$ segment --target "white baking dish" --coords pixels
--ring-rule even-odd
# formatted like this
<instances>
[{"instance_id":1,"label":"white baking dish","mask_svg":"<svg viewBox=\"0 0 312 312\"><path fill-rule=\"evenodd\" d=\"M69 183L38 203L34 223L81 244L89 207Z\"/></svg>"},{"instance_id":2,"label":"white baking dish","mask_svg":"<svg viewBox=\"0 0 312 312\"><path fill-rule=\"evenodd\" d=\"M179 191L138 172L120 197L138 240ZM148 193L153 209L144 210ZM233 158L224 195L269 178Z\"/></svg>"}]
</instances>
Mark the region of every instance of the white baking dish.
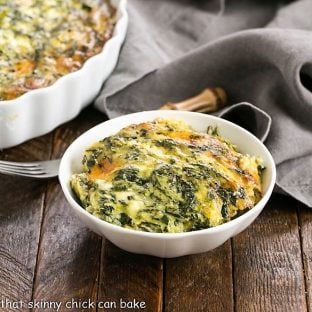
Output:
<instances>
[{"instance_id":1,"label":"white baking dish","mask_svg":"<svg viewBox=\"0 0 312 312\"><path fill-rule=\"evenodd\" d=\"M64 154L60 165L59 178L63 191L72 211L77 214L81 221L96 233L105 237L119 247L131 252L169 258L209 251L219 246L229 239L247 228L258 216L271 196L276 178L276 170L273 158L263 143L248 131L226 120L206 114L192 112L159 110L137 113L123 116L109 120L92 128L83 134L70 145ZM190 232L174 233L157 233L138 231L121 227L102 220L89 213L77 202L69 183L72 174L82 172L82 159L86 148L99 140L116 133L122 128L134 124L153 120L158 117L165 118L171 118L183 120L197 131L206 133L208 126L217 127L219 134L237 146L239 151L245 154L253 155L262 158L265 169L263 175L263 197L253 208L240 216L228 222L214 227Z\"/></svg>"},{"instance_id":2,"label":"white baking dish","mask_svg":"<svg viewBox=\"0 0 312 312\"><path fill-rule=\"evenodd\" d=\"M121 46L124 40L126 33L128 21L128 16L126 10L126 0L111 0L111 2L117 9L117 22L115 26L112 38L107 41L101 53L94 56L87 60L80 70L68 74L60 78L52 85L48 87L30 91L15 99L6 101L0 101L0 148L6 148L14 146L32 138L45 134L49 132L61 124L77 116L84 107L91 103L99 92L103 83L112 72L117 62Z\"/></svg>"}]
</instances>

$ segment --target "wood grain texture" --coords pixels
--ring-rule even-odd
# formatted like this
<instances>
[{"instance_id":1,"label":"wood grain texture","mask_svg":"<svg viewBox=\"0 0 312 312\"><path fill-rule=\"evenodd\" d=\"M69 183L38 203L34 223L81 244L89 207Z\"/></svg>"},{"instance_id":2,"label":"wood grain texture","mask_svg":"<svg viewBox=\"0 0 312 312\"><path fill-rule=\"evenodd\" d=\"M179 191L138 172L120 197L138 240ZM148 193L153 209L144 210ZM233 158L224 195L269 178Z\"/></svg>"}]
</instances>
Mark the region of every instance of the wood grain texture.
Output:
<instances>
[{"instance_id":1,"label":"wood grain texture","mask_svg":"<svg viewBox=\"0 0 312 312\"><path fill-rule=\"evenodd\" d=\"M10 301L22 301L23 305L10 309L10 305L0 306L0 311L24 311L23 306L28 304L32 296L32 291L39 237L41 220L47 182L12 176L0 175L0 300L5 298ZM50 157L51 135L47 135L38 139L30 141L15 148L10 149L0 152L1 159L16 160L22 160L47 159Z\"/></svg>"},{"instance_id":2,"label":"wood grain texture","mask_svg":"<svg viewBox=\"0 0 312 312\"><path fill-rule=\"evenodd\" d=\"M248 312L257 311L261 312L286 311L306 311L306 306L305 291L298 222L296 211L296 202L289 198L275 195L255 222L245 231L233 239L234 277L235 307L237 312L244 311Z\"/></svg>"},{"instance_id":3,"label":"wood grain texture","mask_svg":"<svg viewBox=\"0 0 312 312\"><path fill-rule=\"evenodd\" d=\"M308 309L308 311L312 312L312 212L311 208L307 208L302 204L298 203L298 207L299 221L301 238L302 246L302 251L304 267L305 278L306 286L306 294Z\"/></svg>"},{"instance_id":4,"label":"wood grain texture","mask_svg":"<svg viewBox=\"0 0 312 312\"><path fill-rule=\"evenodd\" d=\"M39 301L55 301L63 303L60 311L83 311L84 309L78 305L86 300L96 303L97 295L98 277L100 256L101 252L101 238L87 229L74 215L65 198L58 183L55 181L49 184L45 204L45 211L43 219L42 229L34 289L33 299ZM88 108L75 120L57 129L54 137L52 158L60 157L63 153L66 147L78 136L84 131L99 123L105 119L103 115L91 108ZM85 311L94 311L97 309L91 305ZM73 298L75 303L71 303Z\"/></svg>"},{"instance_id":5,"label":"wood grain texture","mask_svg":"<svg viewBox=\"0 0 312 312\"><path fill-rule=\"evenodd\" d=\"M157 312L162 311L163 260L159 258L148 256L134 254L123 251L108 241L104 239L102 253L100 283L98 298L101 301L109 301L116 302L116 309L113 311L126 311L121 307L120 300L131 302L135 300L146 303L144 311L149 312ZM132 310L126 309L127 312Z\"/></svg>"},{"instance_id":6,"label":"wood grain texture","mask_svg":"<svg viewBox=\"0 0 312 312\"><path fill-rule=\"evenodd\" d=\"M50 183L46 200L46 205L41 238L35 282L34 287L34 300L57 301L62 302L63 306L62 311L66 311L65 304L73 298L75 301L84 300L89 300L96 301L97 293L97 279L99 266L101 238L96 235L83 226L72 212L69 206L64 200L62 192L58 183ZM90 311L95 311L95 309L90 309Z\"/></svg>"},{"instance_id":7,"label":"wood grain texture","mask_svg":"<svg viewBox=\"0 0 312 312\"><path fill-rule=\"evenodd\" d=\"M73 298L79 303L86 299L117 303L117 309L107 309L107 311L130 311L120 307L120 300L145 302L145 311L157 312L240 311L288 311L312 311L312 211L288 198L275 195L258 219L244 232L213 251L207 253L166 260L158 258L128 253L119 249L106 240L89 231L73 216L56 179L42 181L10 176L0 175L0 299L28 302L32 300L55 301L63 302L60 311L96 311L96 308L66 308L65 303ZM0 158L22 161L60 157L66 148L79 134L104 120L104 115L89 107L78 118L56 129L53 133L28 142L17 147L0 152ZM0 307L0 311L27 311L26 308L5 308ZM33 309L39 312L43 309Z\"/></svg>"},{"instance_id":8,"label":"wood grain texture","mask_svg":"<svg viewBox=\"0 0 312 312\"><path fill-rule=\"evenodd\" d=\"M208 312L221 312L225 311L229 312L233 310L232 270L231 241L227 241L226 243L214 250L206 253L173 259L167 259L165 263L165 310L172 312L188 312L190 311L195 312L199 311Z\"/></svg>"}]
</instances>

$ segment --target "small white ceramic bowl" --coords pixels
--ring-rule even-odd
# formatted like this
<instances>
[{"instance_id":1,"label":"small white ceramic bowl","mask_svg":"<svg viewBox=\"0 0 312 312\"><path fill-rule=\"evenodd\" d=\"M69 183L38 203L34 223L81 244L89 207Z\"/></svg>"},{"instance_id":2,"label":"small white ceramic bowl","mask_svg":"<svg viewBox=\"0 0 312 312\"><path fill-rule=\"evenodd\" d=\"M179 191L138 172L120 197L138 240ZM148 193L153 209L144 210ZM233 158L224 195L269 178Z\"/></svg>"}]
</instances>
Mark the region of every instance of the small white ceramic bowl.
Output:
<instances>
[{"instance_id":1,"label":"small white ceramic bowl","mask_svg":"<svg viewBox=\"0 0 312 312\"><path fill-rule=\"evenodd\" d=\"M117 9L117 19L112 38L106 42L102 51L88 59L79 70L75 71L63 76L50 86L30 91L15 99L6 101L0 101L0 148L6 148L14 146L32 138L45 134L49 132L61 124L66 122L77 116L84 107L91 103L99 92L103 83L109 76L113 70L118 60L120 49L125 37L128 23L128 17L126 9L126 0L111 0L112 5Z\"/></svg>"},{"instance_id":2,"label":"small white ceramic bowl","mask_svg":"<svg viewBox=\"0 0 312 312\"><path fill-rule=\"evenodd\" d=\"M271 194L275 183L276 175L276 170L273 158L261 141L244 129L228 121L209 115L199 113L178 111L160 111L143 112L127 115L109 120L89 130L74 141L68 148L63 156L60 167L59 178L64 193L73 210L78 216L82 222L95 232L105 237L119 247L130 252L152 255L160 257L176 257L191 254L206 252L219 246L227 240L242 231L253 222L263 209ZM158 117L174 118L183 120L189 124L196 130L205 133L209 125L218 127L220 135L238 146L240 152L261 157L266 168L263 177L263 197L256 206L241 216L224 224L211 228L191 232L179 233L152 233L122 228L99 219L89 213L78 204L74 197L69 183L71 175L82 171L82 159L85 149L95 142L116 133L122 128L131 124L154 120Z\"/></svg>"}]
</instances>

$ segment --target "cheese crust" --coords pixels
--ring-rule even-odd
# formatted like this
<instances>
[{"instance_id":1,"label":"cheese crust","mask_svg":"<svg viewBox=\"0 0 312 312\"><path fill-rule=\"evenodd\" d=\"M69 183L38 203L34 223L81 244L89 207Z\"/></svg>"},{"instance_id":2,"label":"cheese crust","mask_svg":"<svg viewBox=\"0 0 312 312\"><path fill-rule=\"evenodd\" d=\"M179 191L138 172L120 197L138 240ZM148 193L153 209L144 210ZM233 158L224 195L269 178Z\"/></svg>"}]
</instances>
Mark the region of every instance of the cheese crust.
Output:
<instances>
[{"instance_id":1,"label":"cheese crust","mask_svg":"<svg viewBox=\"0 0 312 312\"><path fill-rule=\"evenodd\" d=\"M172 233L198 230L219 225L232 219L252 208L260 199L262 195L261 178L263 167L259 158L239 153L232 144L218 135L216 129L209 128L208 133L198 133L182 121L170 119L157 119L151 122L130 125L117 133L96 143L86 150L83 160L83 172L72 176L70 183L73 190L81 204L87 211L101 219L120 226L137 230L152 232L168 232Z\"/></svg>"},{"instance_id":2,"label":"cheese crust","mask_svg":"<svg viewBox=\"0 0 312 312\"><path fill-rule=\"evenodd\" d=\"M0 44L1 48L0 59L0 100L9 100L14 99L31 90L49 86L59 78L71 72L78 70L88 58L101 52L106 41L111 37L115 19L115 12L109 2L105 0L13 0L11 1L0 1Z\"/></svg>"}]
</instances>

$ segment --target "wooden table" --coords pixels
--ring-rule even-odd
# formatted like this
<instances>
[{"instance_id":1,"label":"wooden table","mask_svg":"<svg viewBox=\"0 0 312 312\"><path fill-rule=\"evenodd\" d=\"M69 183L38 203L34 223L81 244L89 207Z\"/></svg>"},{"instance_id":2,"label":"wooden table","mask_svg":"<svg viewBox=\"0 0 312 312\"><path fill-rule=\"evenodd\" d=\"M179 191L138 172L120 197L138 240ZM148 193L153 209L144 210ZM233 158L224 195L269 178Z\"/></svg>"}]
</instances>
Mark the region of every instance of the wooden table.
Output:
<instances>
[{"instance_id":1,"label":"wooden table","mask_svg":"<svg viewBox=\"0 0 312 312\"><path fill-rule=\"evenodd\" d=\"M137 311L139 301L143 311L177 311L181 312L206 311L270 311L312 311L312 211L290 198L274 195L262 214L247 230L213 251L202 254L172 259L165 259L128 253L119 249L109 242L88 230L71 212L56 178L44 181L0 175L0 311L28 311L27 305L35 305L34 311L55 311L57 304L61 305L59 311L104 311L104 306L112 306L106 311ZM23 144L17 147L0 152L0 158L14 160L25 160L46 159L60 157L70 142L87 129L105 120L105 116L89 107L74 120L60 127L51 133ZM125 302L136 309L124 308ZM102 304L95 309L96 300ZM79 303L86 308L75 308Z\"/></svg>"}]
</instances>

